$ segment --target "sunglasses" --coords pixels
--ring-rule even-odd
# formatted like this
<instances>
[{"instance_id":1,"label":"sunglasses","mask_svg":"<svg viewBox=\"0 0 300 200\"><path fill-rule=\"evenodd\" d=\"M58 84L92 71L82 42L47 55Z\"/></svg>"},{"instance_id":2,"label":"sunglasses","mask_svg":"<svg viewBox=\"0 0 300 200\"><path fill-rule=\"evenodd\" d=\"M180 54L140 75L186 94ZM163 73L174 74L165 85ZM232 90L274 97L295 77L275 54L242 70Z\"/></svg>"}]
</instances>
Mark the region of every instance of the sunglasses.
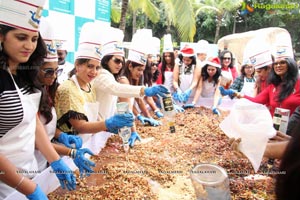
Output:
<instances>
[{"instance_id":1,"label":"sunglasses","mask_svg":"<svg viewBox=\"0 0 300 200\"><path fill-rule=\"evenodd\" d=\"M123 63L123 59L119 59L114 57L113 59L112 57L112 59L114 63L120 65L118 64Z\"/></svg>"},{"instance_id":2,"label":"sunglasses","mask_svg":"<svg viewBox=\"0 0 300 200\"><path fill-rule=\"evenodd\" d=\"M43 71L45 73L44 76L45 78L49 78L54 76L55 73L57 77L60 76L63 70L64 69L57 69L55 70L51 68L48 68L40 70Z\"/></svg>"},{"instance_id":3,"label":"sunglasses","mask_svg":"<svg viewBox=\"0 0 300 200\"><path fill-rule=\"evenodd\" d=\"M157 66L159 64L157 63L151 63L151 66Z\"/></svg>"},{"instance_id":4,"label":"sunglasses","mask_svg":"<svg viewBox=\"0 0 300 200\"><path fill-rule=\"evenodd\" d=\"M226 60L231 60L231 58L229 57L224 57L221 59Z\"/></svg>"},{"instance_id":5,"label":"sunglasses","mask_svg":"<svg viewBox=\"0 0 300 200\"><path fill-rule=\"evenodd\" d=\"M283 65L288 63L284 60L280 60L282 61L272 63L275 65L275 66L279 64L279 65Z\"/></svg>"}]
</instances>

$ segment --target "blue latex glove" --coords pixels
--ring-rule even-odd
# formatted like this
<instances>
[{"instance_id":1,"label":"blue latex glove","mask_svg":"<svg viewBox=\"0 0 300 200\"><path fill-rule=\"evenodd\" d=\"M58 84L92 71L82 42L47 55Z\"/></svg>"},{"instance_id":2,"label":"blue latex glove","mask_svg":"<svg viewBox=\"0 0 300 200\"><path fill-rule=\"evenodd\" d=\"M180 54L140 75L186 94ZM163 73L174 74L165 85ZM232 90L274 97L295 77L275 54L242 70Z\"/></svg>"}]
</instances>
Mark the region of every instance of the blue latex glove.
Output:
<instances>
[{"instance_id":1,"label":"blue latex glove","mask_svg":"<svg viewBox=\"0 0 300 200\"><path fill-rule=\"evenodd\" d=\"M158 110L156 112L155 110L155 115L159 118L160 118L164 117L163 113Z\"/></svg>"},{"instance_id":2,"label":"blue latex glove","mask_svg":"<svg viewBox=\"0 0 300 200\"><path fill-rule=\"evenodd\" d=\"M80 136L70 135L66 134L68 133L61 133L58 138L58 141L68 147L68 148L72 148L72 145L70 144L75 144L75 148L78 149L82 147L82 139Z\"/></svg>"},{"instance_id":3,"label":"blue latex glove","mask_svg":"<svg viewBox=\"0 0 300 200\"><path fill-rule=\"evenodd\" d=\"M166 87L162 85L156 85L154 86L145 88L144 90L145 96L153 96L158 95L162 97L166 97L165 93L166 94L169 94L170 93Z\"/></svg>"},{"instance_id":4,"label":"blue latex glove","mask_svg":"<svg viewBox=\"0 0 300 200\"><path fill-rule=\"evenodd\" d=\"M220 114L219 110L215 107L213 107L212 110L213 114L218 114L216 115L220 116Z\"/></svg>"},{"instance_id":5,"label":"blue latex glove","mask_svg":"<svg viewBox=\"0 0 300 200\"><path fill-rule=\"evenodd\" d=\"M180 91L179 87L175 93L172 94L174 95L172 95L174 100L176 100L180 102L183 102L184 100L183 94L181 90Z\"/></svg>"},{"instance_id":6,"label":"blue latex glove","mask_svg":"<svg viewBox=\"0 0 300 200\"><path fill-rule=\"evenodd\" d=\"M118 129L124 127L124 126L131 127L133 126L134 117L132 113L125 113L123 114L117 114L106 120L105 119L105 124L108 131L113 133L118 134Z\"/></svg>"},{"instance_id":7,"label":"blue latex glove","mask_svg":"<svg viewBox=\"0 0 300 200\"><path fill-rule=\"evenodd\" d=\"M192 92L192 91L193 90L189 89L187 90L182 94L183 98L183 102L187 102Z\"/></svg>"},{"instance_id":8,"label":"blue latex glove","mask_svg":"<svg viewBox=\"0 0 300 200\"><path fill-rule=\"evenodd\" d=\"M136 140L142 141L141 140L141 139L138 133L136 132L132 132L130 137L128 141L130 147L133 147Z\"/></svg>"},{"instance_id":9,"label":"blue latex glove","mask_svg":"<svg viewBox=\"0 0 300 200\"><path fill-rule=\"evenodd\" d=\"M235 93L235 91L231 89L224 89L224 87L220 86L219 88L221 95L225 96L230 95L228 96L233 97Z\"/></svg>"},{"instance_id":10,"label":"blue latex glove","mask_svg":"<svg viewBox=\"0 0 300 200\"><path fill-rule=\"evenodd\" d=\"M59 180L59 181L63 190L66 186L68 190L75 190L76 188L76 179L72 171L62 160L62 158L51 163L50 165L54 171L54 172Z\"/></svg>"},{"instance_id":11,"label":"blue latex glove","mask_svg":"<svg viewBox=\"0 0 300 200\"><path fill-rule=\"evenodd\" d=\"M138 114L137 119L140 120L143 125L146 123L148 123L152 126L158 126L162 124L158 121L156 120L154 120L154 119L150 117L150 118L145 117L141 115L139 115Z\"/></svg>"},{"instance_id":12,"label":"blue latex glove","mask_svg":"<svg viewBox=\"0 0 300 200\"><path fill-rule=\"evenodd\" d=\"M33 193L30 194L26 196L28 198L26 199L33 200L48 200L47 196L45 194L42 190L39 185L37 185Z\"/></svg>"},{"instance_id":13,"label":"blue latex glove","mask_svg":"<svg viewBox=\"0 0 300 200\"><path fill-rule=\"evenodd\" d=\"M193 103L189 104L187 104L183 105L184 110L185 109L190 108L194 108L195 106L195 104Z\"/></svg>"},{"instance_id":14,"label":"blue latex glove","mask_svg":"<svg viewBox=\"0 0 300 200\"><path fill-rule=\"evenodd\" d=\"M80 149L76 150L76 154L74 160L73 160L76 165L79 169L80 173L80 177L84 177L82 176L85 175L89 176L90 174L90 173L94 172L91 168L91 167L95 167L95 163L85 157L84 154L88 153L86 154L95 155L87 148L82 148L84 149Z\"/></svg>"},{"instance_id":15,"label":"blue latex glove","mask_svg":"<svg viewBox=\"0 0 300 200\"><path fill-rule=\"evenodd\" d=\"M178 104L173 104L174 108L176 112L177 113L184 112L184 108L180 106L176 105Z\"/></svg>"}]
</instances>

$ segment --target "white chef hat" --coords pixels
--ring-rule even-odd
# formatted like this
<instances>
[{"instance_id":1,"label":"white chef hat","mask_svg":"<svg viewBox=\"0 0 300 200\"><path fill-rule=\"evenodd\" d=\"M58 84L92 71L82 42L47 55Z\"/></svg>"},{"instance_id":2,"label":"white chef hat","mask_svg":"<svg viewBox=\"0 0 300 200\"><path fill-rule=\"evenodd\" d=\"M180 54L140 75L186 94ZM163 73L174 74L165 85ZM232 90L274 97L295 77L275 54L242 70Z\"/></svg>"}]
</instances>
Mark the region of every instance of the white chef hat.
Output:
<instances>
[{"instance_id":1,"label":"white chef hat","mask_svg":"<svg viewBox=\"0 0 300 200\"><path fill-rule=\"evenodd\" d=\"M163 48L163 52L174 52L173 45L171 37L171 34L165 34L164 37Z\"/></svg>"},{"instance_id":2,"label":"white chef hat","mask_svg":"<svg viewBox=\"0 0 300 200\"><path fill-rule=\"evenodd\" d=\"M266 41L266 38L262 37L259 36L254 38L249 41L248 42L244 50L243 59L243 63L250 62L249 64L252 64L255 69L258 69L268 65L272 64L272 58L270 48Z\"/></svg>"},{"instance_id":3,"label":"white chef hat","mask_svg":"<svg viewBox=\"0 0 300 200\"><path fill-rule=\"evenodd\" d=\"M47 54L45 58L44 56L44 62L56 62L58 61L57 50L56 40L54 37L54 25L48 18L42 17L41 20L39 28L40 33L46 45L47 50Z\"/></svg>"},{"instance_id":4,"label":"white chef hat","mask_svg":"<svg viewBox=\"0 0 300 200\"><path fill-rule=\"evenodd\" d=\"M88 59L101 60L101 47L102 49L101 42L101 37L99 37L101 33L101 28L98 23L91 22L87 22L82 26L80 35L78 48L76 54L76 59Z\"/></svg>"},{"instance_id":5,"label":"white chef hat","mask_svg":"<svg viewBox=\"0 0 300 200\"><path fill-rule=\"evenodd\" d=\"M68 41L63 39L57 39L56 42L57 50L64 50L68 51L69 49Z\"/></svg>"},{"instance_id":6,"label":"white chef hat","mask_svg":"<svg viewBox=\"0 0 300 200\"><path fill-rule=\"evenodd\" d=\"M151 37L151 38L148 42L149 52L147 53L154 55L160 54L160 39L156 37Z\"/></svg>"},{"instance_id":7,"label":"white chef hat","mask_svg":"<svg viewBox=\"0 0 300 200\"><path fill-rule=\"evenodd\" d=\"M275 42L273 48L273 54L275 58L275 59L286 58L294 58L293 50L292 45L290 34L287 32L285 33L281 33L277 35L276 36Z\"/></svg>"},{"instance_id":8,"label":"white chef hat","mask_svg":"<svg viewBox=\"0 0 300 200\"><path fill-rule=\"evenodd\" d=\"M145 41L150 41L152 38L152 30L150 29L139 29L141 30L137 30L137 31L133 36L130 47L128 55L128 60L144 65L146 64L147 59L147 55L149 51L148 49L147 42Z\"/></svg>"},{"instance_id":9,"label":"white chef hat","mask_svg":"<svg viewBox=\"0 0 300 200\"><path fill-rule=\"evenodd\" d=\"M208 41L204 40L200 40L197 42L196 53L203 53L207 54L209 45Z\"/></svg>"},{"instance_id":10,"label":"white chef hat","mask_svg":"<svg viewBox=\"0 0 300 200\"><path fill-rule=\"evenodd\" d=\"M1 0L0 3L0 24L2 24L13 27L27 30L36 32L38 29L39 24L42 13L43 7L45 0L26 0L22 1L12 0Z\"/></svg>"},{"instance_id":11,"label":"white chef hat","mask_svg":"<svg viewBox=\"0 0 300 200\"><path fill-rule=\"evenodd\" d=\"M124 35L123 31L122 31L119 29L111 27L103 27L101 30L101 35L99 35L103 45L101 52L101 56L103 57L107 55L119 55L124 57L124 50L122 42L123 42Z\"/></svg>"}]
</instances>

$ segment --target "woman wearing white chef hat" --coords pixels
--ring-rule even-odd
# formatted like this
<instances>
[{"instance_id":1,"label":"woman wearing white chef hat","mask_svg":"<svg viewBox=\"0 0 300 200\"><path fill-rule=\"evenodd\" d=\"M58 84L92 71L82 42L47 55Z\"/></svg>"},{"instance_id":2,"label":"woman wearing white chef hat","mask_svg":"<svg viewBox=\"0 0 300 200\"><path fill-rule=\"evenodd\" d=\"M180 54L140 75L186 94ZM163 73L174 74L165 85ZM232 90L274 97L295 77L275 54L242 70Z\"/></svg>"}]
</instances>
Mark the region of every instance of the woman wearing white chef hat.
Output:
<instances>
[{"instance_id":1,"label":"woman wearing white chef hat","mask_svg":"<svg viewBox=\"0 0 300 200\"><path fill-rule=\"evenodd\" d=\"M116 109L116 105L118 97L122 97L127 98L134 97L153 96L157 94L162 95L169 92L165 87L157 86L150 87L138 86L134 86L118 83L118 79L122 68L124 65L124 51L122 45L122 41L124 36L122 31L118 29L110 27L99 27L102 28L102 34L100 33L103 43L103 47L101 52L102 58L101 62L102 68L99 73L94 82L94 86L96 90L97 100L100 104L99 105L99 112L103 118L107 118L111 116L115 113ZM128 59L133 58L139 60L142 64L140 65L145 65L146 61L146 55L138 52L130 53Z\"/></svg>"},{"instance_id":2,"label":"woman wearing white chef hat","mask_svg":"<svg viewBox=\"0 0 300 200\"><path fill-rule=\"evenodd\" d=\"M124 126L131 127L134 119L131 113L113 115L105 120L100 118L98 114L99 104L96 100L96 94L93 85L93 81L97 76L101 67L100 66L101 53L102 43L99 36L101 35L101 27L96 23L88 22L83 25L81 30L78 49L76 53L75 69L70 79L63 82L58 88L55 98L55 106L58 118L58 128L64 132L75 135L79 133L82 138L84 143L90 139L92 134L107 130L113 133L117 133L118 129L124 127Z\"/></svg>"},{"instance_id":3,"label":"woman wearing white chef hat","mask_svg":"<svg viewBox=\"0 0 300 200\"><path fill-rule=\"evenodd\" d=\"M34 148L40 150L50 164L60 181L63 187L65 186L71 190L76 188L75 178L56 152L48 139L42 124L37 116L40 102L43 103L43 93L41 101L41 88L37 81L36 76L43 57L46 53L46 49L37 29L39 24L42 10L43 0L37 1L0 1L0 7L5 9L0 9L0 61L1 65L0 74L0 123L1 127L0 132L0 194L1 199L6 197L15 190L17 190L25 195L29 199L48 199L39 186L29 179L38 173L37 163L34 154ZM66 172L58 174L57 172Z\"/></svg>"}]
</instances>

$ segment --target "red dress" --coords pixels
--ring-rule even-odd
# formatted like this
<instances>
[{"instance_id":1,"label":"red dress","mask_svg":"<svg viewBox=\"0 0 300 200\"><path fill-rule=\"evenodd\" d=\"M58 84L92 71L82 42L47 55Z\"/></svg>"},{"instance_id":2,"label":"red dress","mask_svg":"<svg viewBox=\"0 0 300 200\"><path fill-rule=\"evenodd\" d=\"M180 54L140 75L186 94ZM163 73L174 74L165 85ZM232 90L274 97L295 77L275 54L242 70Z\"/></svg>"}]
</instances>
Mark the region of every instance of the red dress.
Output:
<instances>
[{"instance_id":1,"label":"red dress","mask_svg":"<svg viewBox=\"0 0 300 200\"><path fill-rule=\"evenodd\" d=\"M268 105L272 116L273 116L276 107L282 108L291 110L290 111L290 115L292 115L295 110L300 104L300 82L299 78L295 85L293 93L291 94L280 103L276 101L275 100L275 96L276 97L279 91L273 84L268 85L264 90L255 97L251 97L246 95L244 97L249 100L253 102Z\"/></svg>"}]
</instances>

